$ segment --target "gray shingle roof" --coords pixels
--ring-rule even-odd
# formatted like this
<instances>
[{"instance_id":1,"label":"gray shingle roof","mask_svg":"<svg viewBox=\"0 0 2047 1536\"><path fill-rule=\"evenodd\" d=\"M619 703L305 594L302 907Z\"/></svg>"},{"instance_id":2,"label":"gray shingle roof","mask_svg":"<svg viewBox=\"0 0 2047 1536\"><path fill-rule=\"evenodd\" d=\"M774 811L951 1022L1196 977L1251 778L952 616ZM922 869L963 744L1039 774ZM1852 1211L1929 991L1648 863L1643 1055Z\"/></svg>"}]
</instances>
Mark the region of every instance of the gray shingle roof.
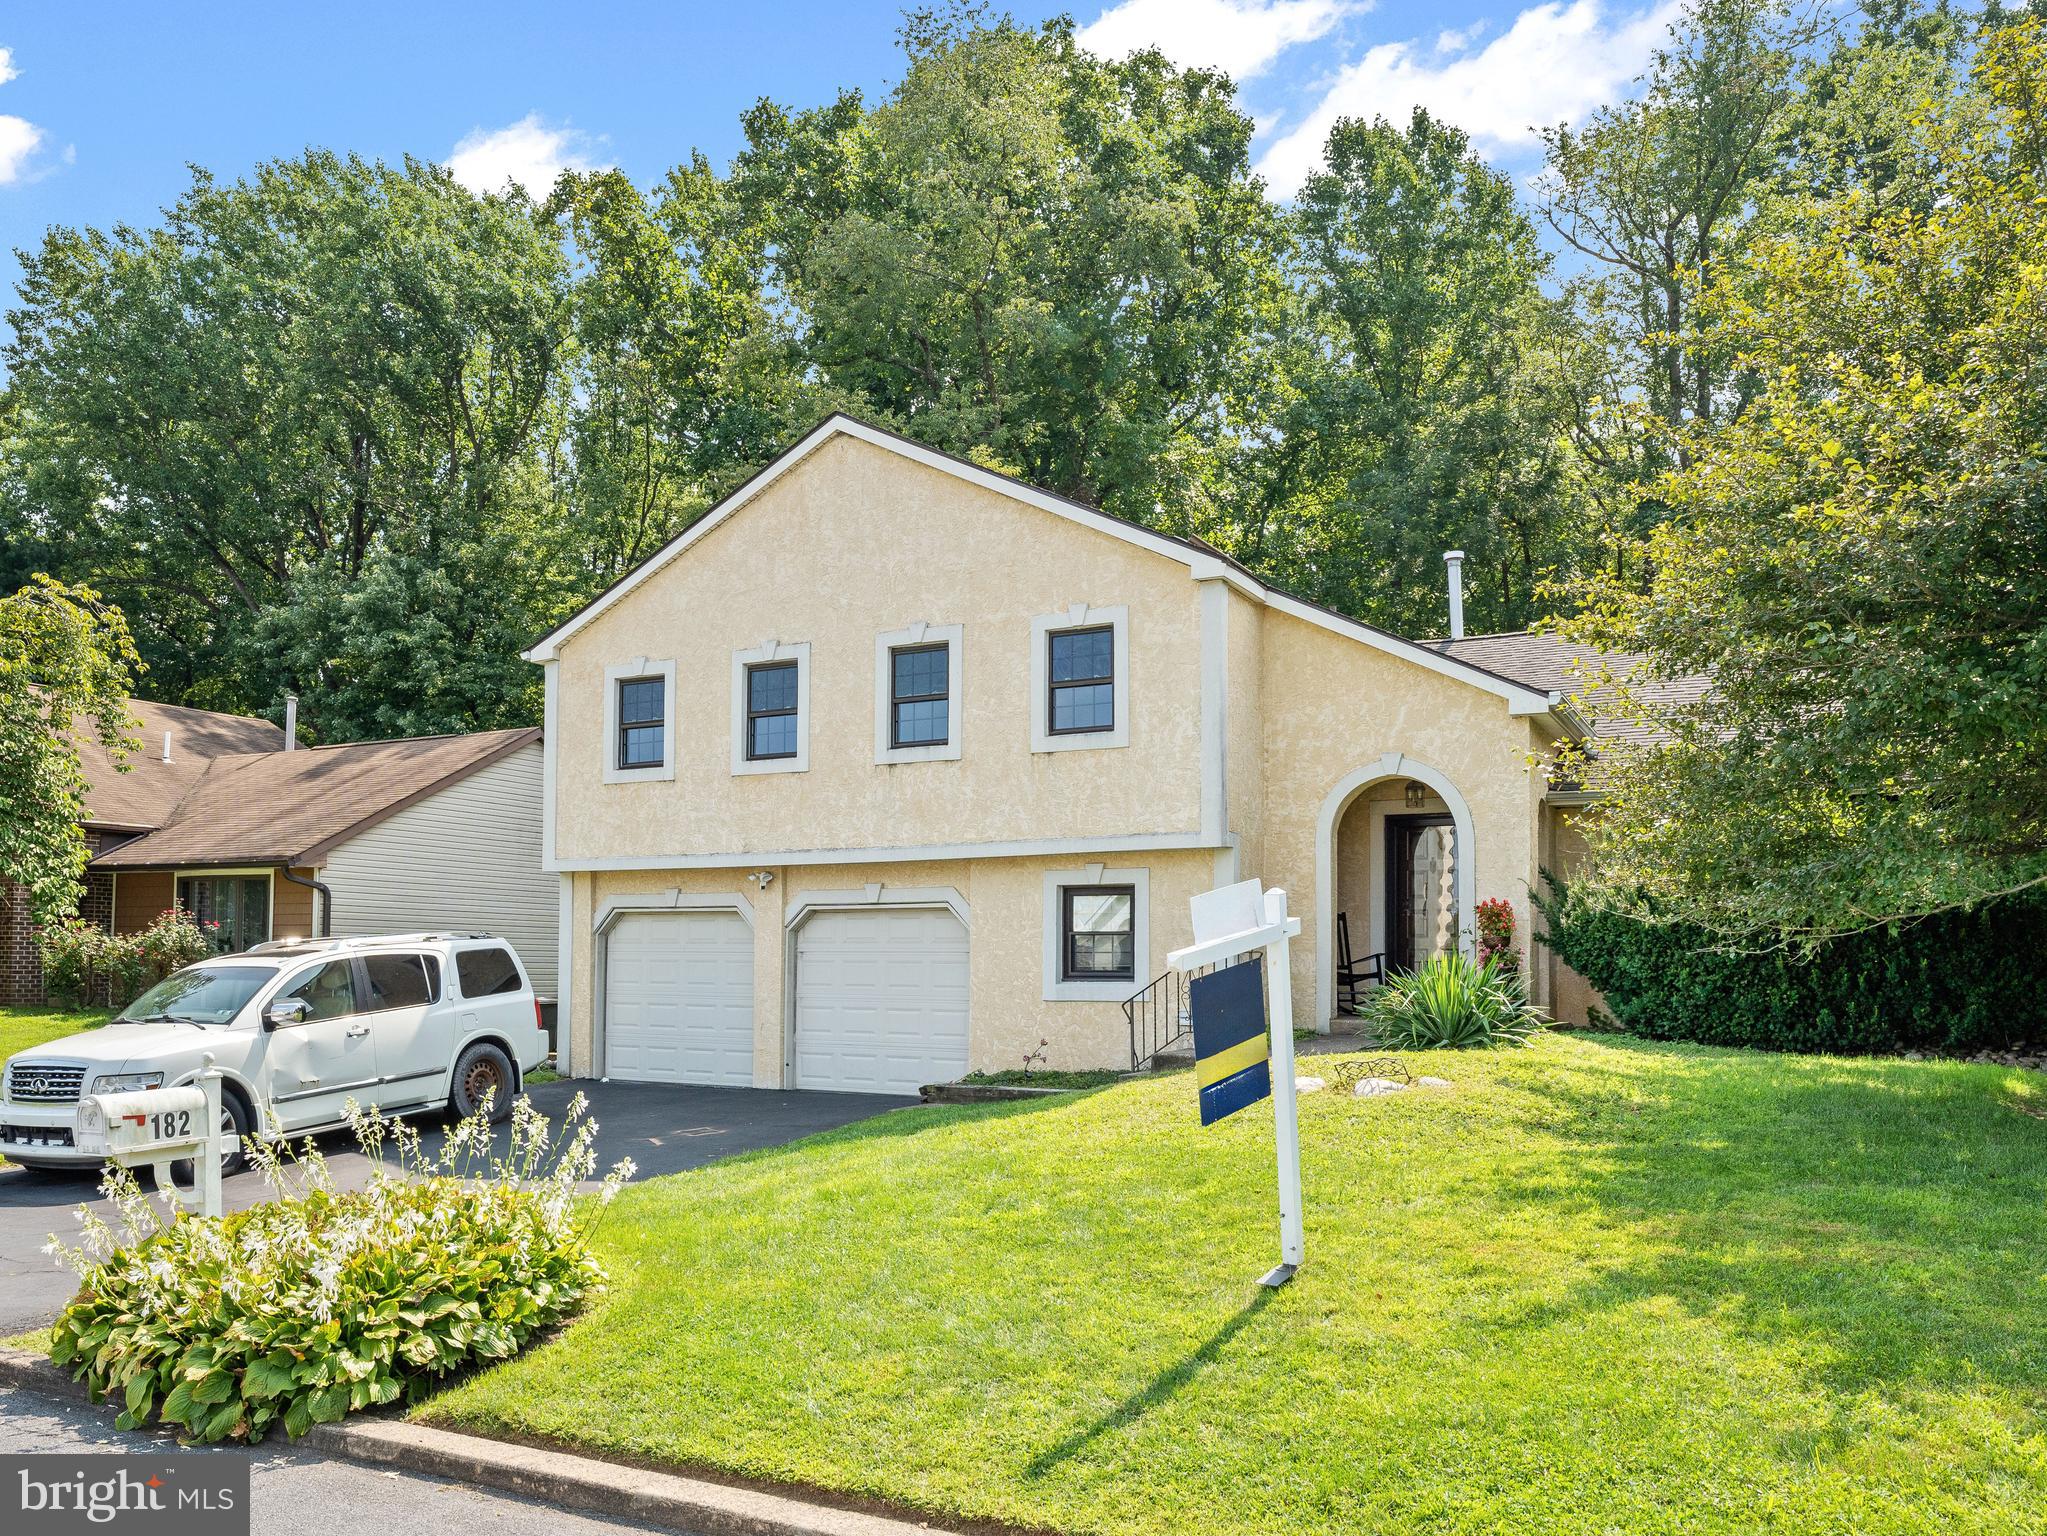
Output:
<instances>
[{"instance_id":1,"label":"gray shingle roof","mask_svg":"<svg viewBox=\"0 0 2047 1536\"><path fill-rule=\"evenodd\" d=\"M1658 739L1663 733L1652 723L1616 715L1616 691L1611 683L1595 685L1602 663L1618 678L1626 679L1643 659L1636 655L1599 652L1585 646L1571 644L1549 634L1522 631L1424 642L1440 653L1520 681L1527 686L1564 695L1592 730L1595 738L1644 741ZM1693 703L1706 691L1707 680L1700 676L1664 682L1643 682L1634 688L1640 702L1652 707Z\"/></svg>"},{"instance_id":2,"label":"gray shingle roof","mask_svg":"<svg viewBox=\"0 0 2047 1536\"><path fill-rule=\"evenodd\" d=\"M335 841L359 831L430 792L540 738L538 727L467 734L390 740L217 758L206 764L168 821L156 830L98 856L94 868L314 863Z\"/></svg>"},{"instance_id":3,"label":"gray shingle roof","mask_svg":"<svg viewBox=\"0 0 2047 1536\"><path fill-rule=\"evenodd\" d=\"M117 769L110 755L89 732L80 732L77 743L82 768L88 783L86 824L127 830L163 826L212 760L223 756L276 751L284 745L282 728L259 719L132 698L127 707L138 722L139 749L128 756L126 772ZM171 740L170 762L162 760L167 732Z\"/></svg>"}]
</instances>

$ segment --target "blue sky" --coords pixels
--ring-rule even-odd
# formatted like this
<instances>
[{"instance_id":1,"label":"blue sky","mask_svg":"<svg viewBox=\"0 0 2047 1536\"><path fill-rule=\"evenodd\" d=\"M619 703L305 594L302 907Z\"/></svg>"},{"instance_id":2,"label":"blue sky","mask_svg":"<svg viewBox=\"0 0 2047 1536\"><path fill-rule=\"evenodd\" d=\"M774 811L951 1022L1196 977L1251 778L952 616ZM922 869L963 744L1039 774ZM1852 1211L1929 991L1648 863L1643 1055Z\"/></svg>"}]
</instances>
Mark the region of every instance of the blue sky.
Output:
<instances>
[{"instance_id":1,"label":"blue sky","mask_svg":"<svg viewBox=\"0 0 2047 1536\"><path fill-rule=\"evenodd\" d=\"M147 223L188 184L188 161L229 177L312 144L393 159L407 152L450 163L465 180L491 185L510 175L545 184L562 164L615 164L647 183L699 146L721 164L739 146L738 114L763 94L794 105L825 101L842 85L879 93L898 75L900 4L821 0L781 4L529 3L524 0L359 0L342 7L222 0L195 7L117 0L34 0L0 9L0 251L0 283L11 296L15 248L36 244L49 224ZM1531 5L1398 0L1096 0L1094 4L1010 6L1021 20L1070 10L1100 52L1156 43L1183 63L1228 67L1261 129L1255 150L1276 195L1288 194L1308 168L1330 120L1343 114L1402 116L1419 101L1469 129L1489 156L1519 172L1535 165L1533 124L1576 118L1625 90L1674 13L1673 0L1557 0Z\"/></svg>"}]
</instances>

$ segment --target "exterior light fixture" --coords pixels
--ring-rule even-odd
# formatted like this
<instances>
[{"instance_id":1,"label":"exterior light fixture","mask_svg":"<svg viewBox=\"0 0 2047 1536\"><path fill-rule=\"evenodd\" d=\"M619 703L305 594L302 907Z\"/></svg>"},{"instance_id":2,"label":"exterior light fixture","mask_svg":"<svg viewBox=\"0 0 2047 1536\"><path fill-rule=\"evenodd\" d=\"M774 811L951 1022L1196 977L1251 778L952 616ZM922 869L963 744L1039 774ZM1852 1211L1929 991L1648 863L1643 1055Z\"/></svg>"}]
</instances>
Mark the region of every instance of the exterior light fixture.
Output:
<instances>
[{"instance_id":1,"label":"exterior light fixture","mask_svg":"<svg viewBox=\"0 0 2047 1536\"><path fill-rule=\"evenodd\" d=\"M1410 780L1405 785L1404 796L1405 806L1410 809L1418 809L1423 806L1427 797L1427 787L1419 781Z\"/></svg>"}]
</instances>

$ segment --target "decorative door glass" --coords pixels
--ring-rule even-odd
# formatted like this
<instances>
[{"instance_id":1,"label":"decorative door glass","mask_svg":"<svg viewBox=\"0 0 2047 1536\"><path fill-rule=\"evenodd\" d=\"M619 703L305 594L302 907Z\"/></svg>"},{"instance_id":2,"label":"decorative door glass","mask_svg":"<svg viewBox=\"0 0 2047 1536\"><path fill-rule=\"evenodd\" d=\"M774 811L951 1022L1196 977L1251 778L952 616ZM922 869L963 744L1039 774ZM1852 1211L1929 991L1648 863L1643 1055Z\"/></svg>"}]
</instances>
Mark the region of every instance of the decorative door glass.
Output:
<instances>
[{"instance_id":1,"label":"decorative door glass","mask_svg":"<svg viewBox=\"0 0 2047 1536\"><path fill-rule=\"evenodd\" d=\"M1409 952L1418 966L1430 958L1457 948L1457 912L1455 896L1455 834L1453 826L1432 826L1416 829L1410 864L1411 890L1409 904L1410 923Z\"/></svg>"}]
</instances>

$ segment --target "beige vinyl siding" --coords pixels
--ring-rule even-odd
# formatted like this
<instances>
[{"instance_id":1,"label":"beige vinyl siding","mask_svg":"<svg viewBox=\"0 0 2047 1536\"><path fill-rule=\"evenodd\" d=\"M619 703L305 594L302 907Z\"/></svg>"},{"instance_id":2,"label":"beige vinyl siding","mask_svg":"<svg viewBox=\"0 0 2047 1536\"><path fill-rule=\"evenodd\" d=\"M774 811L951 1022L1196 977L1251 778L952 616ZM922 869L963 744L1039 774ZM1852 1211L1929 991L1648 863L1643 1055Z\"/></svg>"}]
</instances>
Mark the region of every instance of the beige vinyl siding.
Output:
<instances>
[{"instance_id":1,"label":"beige vinyl siding","mask_svg":"<svg viewBox=\"0 0 2047 1536\"><path fill-rule=\"evenodd\" d=\"M557 987L558 878L541 871L542 748L537 741L380 822L335 850L319 875L333 890L333 932L336 937L423 930L488 931L512 941L539 993L554 997Z\"/></svg>"}]
</instances>

